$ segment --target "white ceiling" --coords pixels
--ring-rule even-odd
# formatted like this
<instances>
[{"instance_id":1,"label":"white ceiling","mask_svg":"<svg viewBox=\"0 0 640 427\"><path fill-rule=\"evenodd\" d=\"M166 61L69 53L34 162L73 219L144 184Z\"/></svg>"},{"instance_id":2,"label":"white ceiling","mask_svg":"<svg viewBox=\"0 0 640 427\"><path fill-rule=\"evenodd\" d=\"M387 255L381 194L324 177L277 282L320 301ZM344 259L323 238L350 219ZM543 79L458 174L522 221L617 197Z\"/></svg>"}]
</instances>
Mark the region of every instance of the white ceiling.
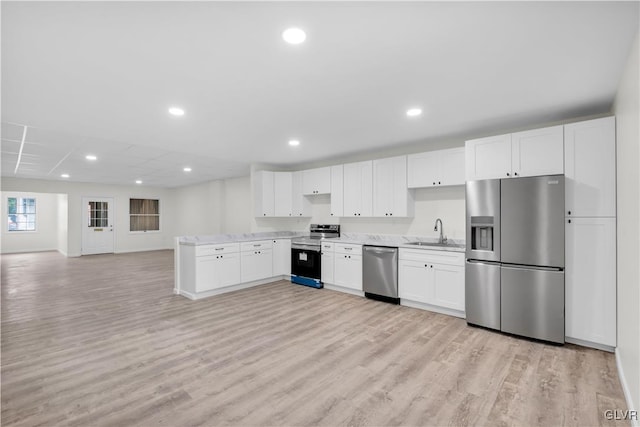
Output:
<instances>
[{"instance_id":1,"label":"white ceiling","mask_svg":"<svg viewBox=\"0 0 640 427\"><path fill-rule=\"evenodd\" d=\"M58 179L61 173L69 173L74 181L126 183L142 178L144 185L175 186L247 173L252 162L288 166L419 141L476 134L605 112L609 110L633 39L638 31L639 2L350 2L2 2L2 176L13 176L23 126L28 125L23 161L16 176ZM282 42L281 31L295 25L307 31L307 42L296 47ZM409 120L404 113L411 106L421 106L426 114ZM166 112L174 104L187 110L185 116L177 119ZM88 163L83 157L90 152L99 156L98 162ZM288 147L288 139L300 139L300 147ZM186 175L181 169L188 164L194 171Z\"/></svg>"}]
</instances>

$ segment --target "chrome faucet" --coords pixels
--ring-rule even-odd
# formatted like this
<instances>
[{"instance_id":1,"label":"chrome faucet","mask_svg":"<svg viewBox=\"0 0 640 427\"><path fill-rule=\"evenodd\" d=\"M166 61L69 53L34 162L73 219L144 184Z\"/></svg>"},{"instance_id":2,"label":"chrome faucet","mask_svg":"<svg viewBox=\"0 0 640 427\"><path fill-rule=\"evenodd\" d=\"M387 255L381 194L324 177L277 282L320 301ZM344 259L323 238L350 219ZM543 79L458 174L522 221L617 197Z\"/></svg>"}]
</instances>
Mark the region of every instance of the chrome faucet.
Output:
<instances>
[{"instance_id":1,"label":"chrome faucet","mask_svg":"<svg viewBox=\"0 0 640 427\"><path fill-rule=\"evenodd\" d=\"M437 218L435 224L434 231L438 231L438 221L440 224L440 231L439 244L443 244L446 243L447 239L447 237L445 236L443 236L443 227L442 220L439 218Z\"/></svg>"}]
</instances>

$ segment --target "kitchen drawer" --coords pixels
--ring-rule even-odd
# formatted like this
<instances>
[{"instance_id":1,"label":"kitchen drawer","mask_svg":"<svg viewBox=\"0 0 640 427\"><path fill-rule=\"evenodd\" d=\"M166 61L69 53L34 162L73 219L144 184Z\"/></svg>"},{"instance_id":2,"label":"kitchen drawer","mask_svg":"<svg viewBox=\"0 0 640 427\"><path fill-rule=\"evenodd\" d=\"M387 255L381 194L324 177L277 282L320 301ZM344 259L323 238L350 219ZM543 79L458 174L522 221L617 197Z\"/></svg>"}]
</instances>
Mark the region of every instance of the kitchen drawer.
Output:
<instances>
[{"instance_id":1,"label":"kitchen drawer","mask_svg":"<svg viewBox=\"0 0 640 427\"><path fill-rule=\"evenodd\" d=\"M399 255L399 260L404 260L449 265L464 266L465 260L465 253L447 251L433 250L400 248Z\"/></svg>"},{"instance_id":2,"label":"kitchen drawer","mask_svg":"<svg viewBox=\"0 0 640 427\"><path fill-rule=\"evenodd\" d=\"M322 252L334 252L334 243L323 243L322 242L321 247Z\"/></svg>"},{"instance_id":3,"label":"kitchen drawer","mask_svg":"<svg viewBox=\"0 0 640 427\"><path fill-rule=\"evenodd\" d=\"M273 249L273 240L265 240L261 241L241 242L241 250L242 252L258 250Z\"/></svg>"},{"instance_id":4,"label":"kitchen drawer","mask_svg":"<svg viewBox=\"0 0 640 427\"><path fill-rule=\"evenodd\" d=\"M202 256L217 255L238 252L240 251L240 247L239 243L227 243L223 244L201 245L195 247L195 256Z\"/></svg>"},{"instance_id":5,"label":"kitchen drawer","mask_svg":"<svg viewBox=\"0 0 640 427\"><path fill-rule=\"evenodd\" d=\"M334 250L336 254L345 254L358 255L362 255L362 245L349 244L335 243L334 246Z\"/></svg>"}]
</instances>

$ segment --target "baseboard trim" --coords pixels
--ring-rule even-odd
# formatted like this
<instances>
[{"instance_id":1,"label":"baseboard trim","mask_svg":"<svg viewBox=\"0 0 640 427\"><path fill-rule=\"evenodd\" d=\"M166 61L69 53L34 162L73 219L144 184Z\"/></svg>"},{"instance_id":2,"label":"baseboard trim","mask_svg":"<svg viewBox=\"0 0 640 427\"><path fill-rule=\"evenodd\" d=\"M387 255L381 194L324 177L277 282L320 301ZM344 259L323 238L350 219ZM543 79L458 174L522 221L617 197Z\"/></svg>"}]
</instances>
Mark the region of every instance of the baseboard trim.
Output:
<instances>
[{"instance_id":1,"label":"baseboard trim","mask_svg":"<svg viewBox=\"0 0 640 427\"><path fill-rule=\"evenodd\" d=\"M405 299L400 299L400 305L409 307L438 313L442 314L456 317L464 319L466 318L466 313L462 311L441 307L435 306L429 304L418 302L413 301Z\"/></svg>"},{"instance_id":2,"label":"baseboard trim","mask_svg":"<svg viewBox=\"0 0 640 427\"><path fill-rule=\"evenodd\" d=\"M53 248L49 249L33 249L27 250L7 251L2 251L0 254L2 255L17 254L32 253L47 252L51 252L56 251L54 252L58 252L60 251L56 248Z\"/></svg>"},{"instance_id":3,"label":"baseboard trim","mask_svg":"<svg viewBox=\"0 0 640 427\"><path fill-rule=\"evenodd\" d=\"M616 352L615 351L615 347L613 347L606 345L578 339L570 337L565 337L565 342L585 347L588 347L612 353Z\"/></svg>"},{"instance_id":4,"label":"baseboard trim","mask_svg":"<svg viewBox=\"0 0 640 427\"><path fill-rule=\"evenodd\" d=\"M182 289L178 289L174 287L173 292L174 294L183 296L191 300L199 300L213 296L227 293L276 282L281 280L285 280L289 277L285 275L286 276L278 276L271 278L248 282L203 292L195 293Z\"/></svg>"},{"instance_id":5,"label":"baseboard trim","mask_svg":"<svg viewBox=\"0 0 640 427\"><path fill-rule=\"evenodd\" d=\"M640 408L634 408L634 404L628 385L621 362L618 347L615 350L615 357L618 373L625 398L627 405L627 409L633 411L633 410L640 411ZM629 420L632 427L640 427L640 420L636 419ZM635 413L638 414L638 412Z\"/></svg>"},{"instance_id":6,"label":"baseboard trim","mask_svg":"<svg viewBox=\"0 0 640 427\"><path fill-rule=\"evenodd\" d=\"M117 250L113 252L116 254L122 254L140 252L162 251L165 250L174 250L174 247L169 247L159 248L154 248L135 249L129 250Z\"/></svg>"},{"instance_id":7,"label":"baseboard trim","mask_svg":"<svg viewBox=\"0 0 640 427\"><path fill-rule=\"evenodd\" d=\"M337 291L354 295L362 297L364 297L364 292L362 291L357 290L336 285L332 284L324 283L323 286L326 289Z\"/></svg>"}]
</instances>

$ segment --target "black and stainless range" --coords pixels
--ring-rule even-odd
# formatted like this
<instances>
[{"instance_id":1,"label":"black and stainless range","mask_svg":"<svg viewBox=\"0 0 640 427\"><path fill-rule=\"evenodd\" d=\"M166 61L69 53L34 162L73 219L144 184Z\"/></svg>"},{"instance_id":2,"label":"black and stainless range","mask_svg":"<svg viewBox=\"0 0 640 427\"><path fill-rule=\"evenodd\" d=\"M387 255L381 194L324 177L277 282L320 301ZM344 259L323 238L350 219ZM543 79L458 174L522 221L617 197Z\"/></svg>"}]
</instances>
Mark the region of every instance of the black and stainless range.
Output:
<instances>
[{"instance_id":1,"label":"black and stainless range","mask_svg":"<svg viewBox=\"0 0 640 427\"><path fill-rule=\"evenodd\" d=\"M292 283L318 288L322 288L321 273L321 243L322 239L340 238L340 225L328 224L310 224L310 236L292 240L291 253L291 279Z\"/></svg>"}]
</instances>

